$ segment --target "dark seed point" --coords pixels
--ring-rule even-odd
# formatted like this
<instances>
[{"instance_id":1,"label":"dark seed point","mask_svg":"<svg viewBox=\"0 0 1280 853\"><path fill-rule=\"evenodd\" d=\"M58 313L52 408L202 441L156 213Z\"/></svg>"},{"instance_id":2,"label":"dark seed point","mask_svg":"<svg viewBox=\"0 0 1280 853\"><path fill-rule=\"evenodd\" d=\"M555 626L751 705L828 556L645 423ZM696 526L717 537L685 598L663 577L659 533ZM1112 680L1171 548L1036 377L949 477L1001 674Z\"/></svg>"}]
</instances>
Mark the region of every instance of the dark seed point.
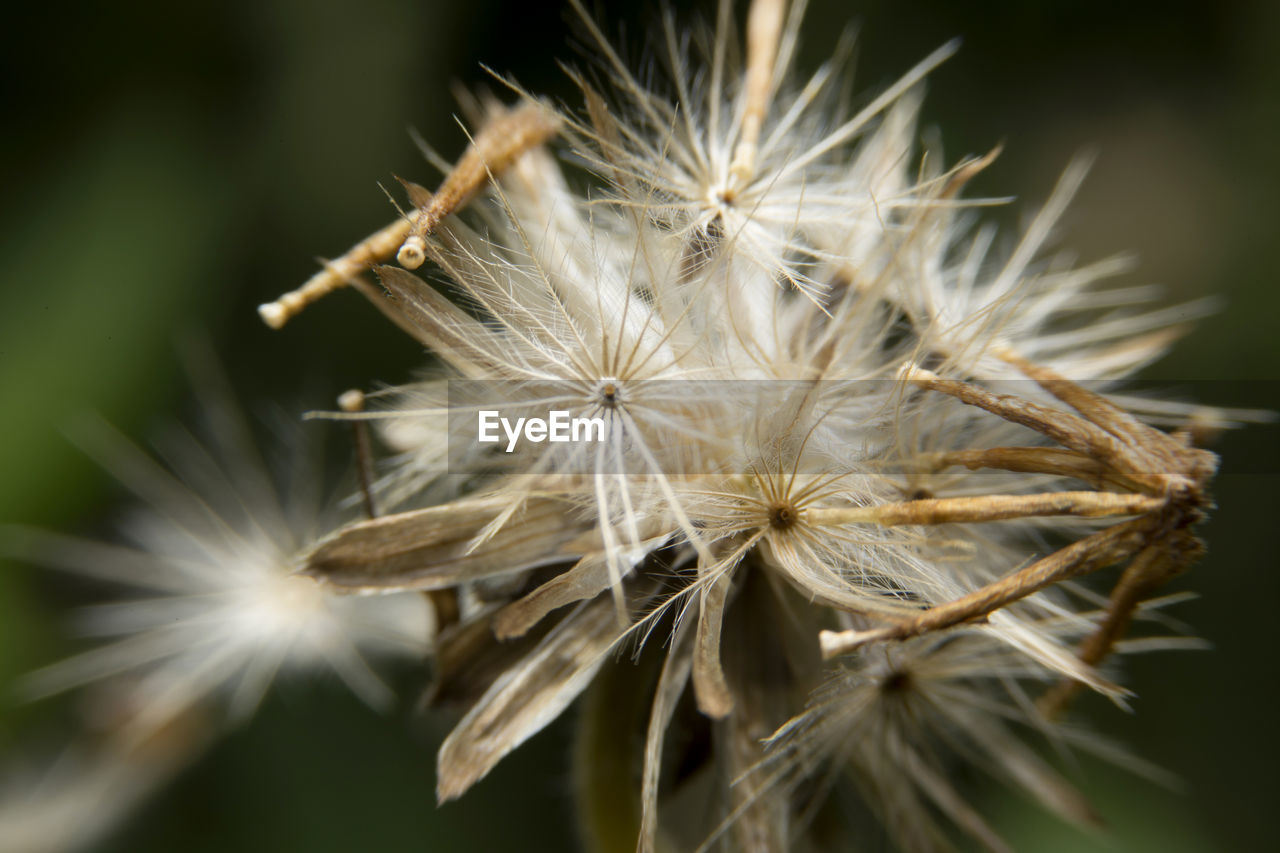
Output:
<instances>
[{"instance_id":1,"label":"dark seed point","mask_svg":"<svg viewBox=\"0 0 1280 853\"><path fill-rule=\"evenodd\" d=\"M900 693L909 690L911 686L911 675L905 671L894 671L887 676L883 681L881 685L882 691L886 693Z\"/></svg>"},{"instance_id":2,"label":"dark seed point","mask_svg":"<svg viewBox=\"0 0 1280 853\"><path fill-rule=\"evenodd\" d=\"M798 513L795 508L788 504L777 504L770 509L769 518L770 525L775 529L783 530L792 527L798 520Z\"/></svg>"}]
</instances>

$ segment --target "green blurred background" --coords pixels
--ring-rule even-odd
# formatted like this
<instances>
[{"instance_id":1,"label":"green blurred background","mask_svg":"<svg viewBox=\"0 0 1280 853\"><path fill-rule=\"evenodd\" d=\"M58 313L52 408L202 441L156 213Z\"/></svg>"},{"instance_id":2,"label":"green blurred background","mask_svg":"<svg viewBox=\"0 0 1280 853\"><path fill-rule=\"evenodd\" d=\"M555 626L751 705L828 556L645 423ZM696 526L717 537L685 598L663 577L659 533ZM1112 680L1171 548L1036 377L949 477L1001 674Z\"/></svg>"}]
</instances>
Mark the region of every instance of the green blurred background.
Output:
<instances>
[{"instance_id":1,"label":"green blurred background","mask_svg":"<svg viewBox=\"0 0 1280 853\"><path fill-rule=\"evenodd\" d=\"M345 388L408 378L422 354L350 293L334 296L279 333L261 326L253 307L306 279L318 254L334 255L394 215L378 186L397 174L434 182L409 138L410 125L450 158L464 146L449 85L484 83L481 61L535 90L576 100L555 59L577 60L568 13L560 4L487 0L317 0L168 4L123 0L110 4L7 4L0 60L5 82L0 241L0 520L97 532L120 494L108 478L63 438L59 429L78 413L95 409L133 436L191 404L174 341L206 334L250 410L325 408ZM1280 196L1280 4L1179 2L844 2L812 0L801 63L811 70L850 19L860 23L857 69L861 91L887 83L943 41L960 34L964 49L930 79L925 128L939 128L950 160L1005 142L1005 153L973 191L1021 198L999 216L1012 226L1027 219L1073 153L1095 147L1100 159L1067 219L1066 239L1085 261L1132 249L1143 261L1129 281L1163 283L1172 301L1219 293L1224 305L1150 374L1164 380L1207 380L1188 387L1205 402L1276 407L1280 360L1276 201ZM459 803L434 808L434 751L448 720L368 713L334 684L284 684L252 723L231 735L137 814L104 850L564 849L573 845L568 779L571 714L519 751ZM999 794L989 806L1012 840L1027 850L1258 850L1270 847L1276 782L1274 627L1278 620L1276 429L1256 428L1220 443L1228 468L1215 487L1219 509L1205 530L1211 553L1178 587L1204 594L1176 611L1216 646L1210 651L1137 659L1130 668L1137 715L1089 702L1096 725L1186 780L1186 791L1170 792L1085 761L1077 776L1115 832L1111 840L1088 839ZM0 683L69 652L66 610L82 596L74 585L23 565L0 565ZM6 753L51 730L58 703L18 704L6 693L0 701L0 750ZM646 3L610 3L606 19L636 50L655 13Z\"/></svg>"}]
</instances>

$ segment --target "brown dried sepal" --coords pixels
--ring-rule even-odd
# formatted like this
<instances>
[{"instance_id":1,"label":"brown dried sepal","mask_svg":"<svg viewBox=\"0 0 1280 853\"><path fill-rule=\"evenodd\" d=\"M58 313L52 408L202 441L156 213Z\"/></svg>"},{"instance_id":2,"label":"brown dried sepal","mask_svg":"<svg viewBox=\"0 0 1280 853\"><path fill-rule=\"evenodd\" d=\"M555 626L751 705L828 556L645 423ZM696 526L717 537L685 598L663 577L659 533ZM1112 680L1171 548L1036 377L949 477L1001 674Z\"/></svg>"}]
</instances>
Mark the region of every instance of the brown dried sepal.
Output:
<instances>
[{"instance_id":1,"label":"brown dried sepal","mask_svg":"<svg viewBox=\"0 0 1280 853\"><path fill-rule=\"evenodd\" d=\"M923 388L950 396L1047 436L1061 448L998 448L937 454L925 461L936 470L954 465L1073 477L1108 491L914 501L876 507L828 510L854 521L896 524L970 523L1049 514L1105 515L1123 514L1136 516L1094 533L965 596L932 607L911 618L860 631L821 632L823 656L834 657L870 642L897 640L985 619L992 613L1055 583L1126 562L1100 623L1079 649L1079 660L1092 667L1103 661L1122 637L1136 608L1168 579L1187 569L1204 551L1191 529L1211 506L1207 488L1218 464L1215 454L1192 447L1186 435L1165 433L1145 424L1101 396L1052 371L1006 351L999 354L1075 413L1009 395L995 394L970 381L946 379L910 365L904 378ZM1060 710L1080 686L1066 681L1042 697L1041 708L1050 713Z\"/></svg>"},{"instance_id":2,"label":"brown dried sepal","mask_svg":"<svg viewBox=\"0 0 1280 853\"><path fill-rule=\"evenodd\" d=\"M534 497L513 511L509 496L499 495L466 499L448 504L381 517L348 525L318 544L305 558L302 572L345 592L386 592L398 590L439 590L489 578L512 575L536 567L580 558L589 525L565 523L566 503L555 499ZM511 520L495 530L491 527L507 513Z\"/></svg>"}]
</instances>

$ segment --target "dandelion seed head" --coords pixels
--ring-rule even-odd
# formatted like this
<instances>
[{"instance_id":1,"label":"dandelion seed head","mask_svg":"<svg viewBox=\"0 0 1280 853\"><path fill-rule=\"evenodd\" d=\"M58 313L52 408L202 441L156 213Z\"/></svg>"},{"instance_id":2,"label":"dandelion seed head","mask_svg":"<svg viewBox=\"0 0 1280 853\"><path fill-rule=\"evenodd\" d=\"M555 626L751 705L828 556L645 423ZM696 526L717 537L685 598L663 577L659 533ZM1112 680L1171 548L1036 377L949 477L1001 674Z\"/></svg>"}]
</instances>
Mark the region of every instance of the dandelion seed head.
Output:
<instances>
[{"instance_id":1,"label":"dandelion seed head","mask_svg":"<svg viewBox=\"0 0 1280 853\"><path fill-rule=\"evenodd\" d=\"M807 77L795 65L804 2L752 0L741 39L726 1L713 28L687 39L669 14L655 42L656 74L631 69L590 16L582 15L600 62L595 77L573 72L585 109L556 109L511 84L515 104L476 103L469 144L435 192L403 181L413 208L263 313L276 326L314 297L349 282L437 359L421 381L368 395L372 408L347 404L333 418L376 426L391 453L371 489L385 514L300 533L252 479L138 477L155 510L132 528L142 560L104 569L150 596L99 612L98 633L123 639L41 675L53 690L123 671L135 677L153 724L215 695L234 712L252 709L277 673L328 668L371 704L386 696L365 656L435 651L433 699L467 706L438 754L439 799L458 797L587 690L615 690L628 680L598 673L640 662L629 689L590 705L616 712L617 744L644 741L636 839L642 852L671 837L752 850L785 850L804 837L839 776L850 777L901 848L938 849L953 829L994 850L1005 845L949 776L957 763L979 767L1077 823L1093 813L1026 740L1097 749L1054 715L1082 688L1125 702L1108 660L1159 585L1194 561L1215 457L1153 426L1101 394L1167 349L1187 308L1153 308L1154 290L1113 286L1122 259L1081 265L1056 246L1061 218L1088 166L1076 160L1005 254L982 208L1005 200L970 197L967 186L999 151L946 164L916 140L925 79L956 51L949 42L850 108L843 93L850 43ZM683 733L712 744L684 770L708 797L695 814L663 809L683 782L669 777ZM601 421L597 439L561 443L547 436L550 413ZM482 447L475 424L501 411L506 443ZM1114 589L1100 598L1080 578L1115 568Z\"/></svg>"},{"instance_id":2,"label":"dandelion seed head","mask_svg":"<svg viewBox=\"0 0 1280 853\"><path fill-rule=\"evenodd\" d=\"M642 658L661 635L661 675L652 695L642 772L640 850L658 846L666 733L686 692L716 733L715 806L686 837L729 838L740 849L783 849L804 831L801 805L832 766L858 780L871 807L904 849L934 849L945 835L935 816L995 850L1004 844L947 779L955 758L974 761L1073 821L1092 819L1081 799L1020 738L1030 731L1081 746L1036 706L1083 685L1123 703L1126 692L1098 669L1131 605L1088 617L1057 582L1121 562L1130 566L1118 589L1147 589L1161 573L1142 567L1191 550L1161 542L1182 481L1190 508L1206 481L1204 460L1072 380L1115 382L1162 352L1172 314L1148 307L1152 290L1107 288L1121 261L1080 266L1052 251L1058 220L1086 172L1074 162L1009 254L1001 256L980 211L997 200L965 197L965 186L998 152L943 167L915 142L924 78L956 49L946 44L850 113L838 93L848 47L804 80L792 68L803 5L756 0L748 17L746 58L739 59L727 3L700 53L667 16L657 47L666 89L627 67L592 18L583 17L602 59L604 92L576 74L587 109L559 116L561 162L552 146L505 147L474 205L421 232L423 250L461 295L455 302L401 268L376 270L396 302L381 305L443 362L429 382L400 390L378 418L398 451L382 489L405 512L340 530L307 557L307 570L333 588L360 591L454 588L466 602L460 625L534 644L479 693L439 753L439 797L452 800L563 709L624 646ZM533 415L554 407L607 422L601 443L563 448L536 441L495 454L453 451L443 466L439 413L451 406ZM598 182L584 195L565 177L570 164L585 165ZM483 126L445 184L464 176L488 131ZM489 128L504 127L525 107L491 108Z\"/></svg>"}]
</instances>

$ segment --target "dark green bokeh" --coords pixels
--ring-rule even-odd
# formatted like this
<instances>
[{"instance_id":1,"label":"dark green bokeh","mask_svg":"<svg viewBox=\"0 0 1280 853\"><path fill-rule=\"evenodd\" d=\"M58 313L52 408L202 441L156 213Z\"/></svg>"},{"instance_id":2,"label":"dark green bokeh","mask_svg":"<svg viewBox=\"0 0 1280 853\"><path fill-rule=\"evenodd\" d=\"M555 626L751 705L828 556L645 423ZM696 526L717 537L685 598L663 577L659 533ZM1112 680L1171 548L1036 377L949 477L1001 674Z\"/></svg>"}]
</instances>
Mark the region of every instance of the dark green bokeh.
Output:
<instances>
[{"instance_id":1,"label":"dark green bokeh","mask_svg":"<svg viewBox=\"0 0 1280 853\"><path fill-rule=\"evenodd\" d=\"M462 149L449 83L484 83L480 62L576 104L555 58L575 60L566 13L558 5L472 0L464 4L405 0L168 4L128 1L77 8L29 5L7 9L0 63L6 88L0 252L0 520L94 530L118 496L108 478L65 441L58 430L79 412L96 409L132 435L187 404L173 342L197 331L208 335L243 399L303 409L328 407L341 389L408 378L421 353L351 294L336 295L281 332L266 331L252 309L308 276L315 254L334 255L394 215L376 184L399 174L434 181L405 132L410 124L447 157ZM974 188L983 194L1021 196L1003 221L1024 222L1074 152L1093 147L1101 156L1067 220L1063 239L1086 261L1133 249L1143 262L1129 280L1164 283L1172 300L1220 293L1224 304L1150 374L1163 379L1191 379L1206 402L1280 406L1260 380L1280 378L1274 201L1279 195L1280 11L1264 0L1253 3L865 2L812 1L802 62L812 69L852 15L860 21L858 77L862 89L886 83L942 42L963 35L964 49L930 79L925 128L938 127L950 159L1005 143L1005 154ZM571 842L566 721L528 744L458 804L433 807L434 749L448 721L375 716L331 686L284 685L250 726L233 734L137 815L110 845L113 850L561 849ZM1090 763L1079 774L1116 833L1113 850L1262 850L1275 797L1271 627L1277 601L1275 431L1262 428L1220 444L1232 470L1215 487L1219 508L1206 530L1211 555L1176 586L1205 596L1178 610L1216 649L1133 662L1136 717L1088 702L1096 724L1186 780L1187 791L1174 794ZM22 566L0 568L0 683L67 652L65 607L80 597L74 586ZM1076 850L1098 844L997 795L991 805L1013 840L1032 850ZM51 704L20 705L4 698L0 750L7 752L47 724ZM655 13L630 4L609 4L610 25L625 21L633 49Z\"/></svg>"}]
</instances>

